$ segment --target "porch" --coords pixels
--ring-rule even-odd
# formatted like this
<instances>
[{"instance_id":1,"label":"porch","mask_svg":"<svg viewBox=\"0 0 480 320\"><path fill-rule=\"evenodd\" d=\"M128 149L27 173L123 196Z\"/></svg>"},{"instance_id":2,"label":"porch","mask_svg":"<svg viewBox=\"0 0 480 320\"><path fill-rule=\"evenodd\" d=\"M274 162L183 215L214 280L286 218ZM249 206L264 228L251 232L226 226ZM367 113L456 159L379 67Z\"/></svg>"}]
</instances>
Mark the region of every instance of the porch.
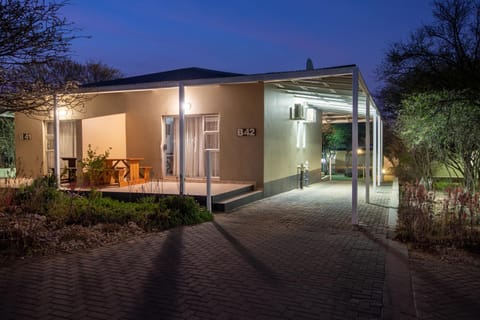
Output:
<instances>
[{"instance_id":1,"label":"porch","mask_svg":"<svg viewBox=\"0 0 480 320\"><path fill-rule=\"evenodd\" d=\"M212 204L212 210L218 212L226 212L231 211L243 205L263 198L263 190L256 190L254 183L243 182L245 183L216 181L211 184ZM158 179L141 184L136 184L125 186L112 185L100 186L97 190L101 192L104 196L123 201L132 201L149 196L161 197L179 194L179 182L175 180L162 180ZM184 195L193 197L202 205L206 205L207 194L205 181L195 180L192 181L186 180L185 185ZM91 190L86 188L79 187L74 190L83 194ZM70 189L68 184L63 184L61 189L66 190Z\"/></svg>"}]
</instances>

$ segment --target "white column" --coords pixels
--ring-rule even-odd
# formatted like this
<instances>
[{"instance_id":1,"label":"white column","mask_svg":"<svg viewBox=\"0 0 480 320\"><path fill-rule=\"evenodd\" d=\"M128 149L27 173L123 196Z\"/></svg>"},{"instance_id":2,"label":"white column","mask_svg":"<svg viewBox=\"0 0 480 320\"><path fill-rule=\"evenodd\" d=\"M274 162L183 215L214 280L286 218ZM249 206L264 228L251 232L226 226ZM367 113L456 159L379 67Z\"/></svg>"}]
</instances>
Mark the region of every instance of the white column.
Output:
<instances>
[{"instance_id":1,"label":"white column","mask_svg":"<svg viewBox=\"0 0 480 320\"><path fill-rule=\"evenodd\" d=\"M377 120L377 129L378 133L377 136L377 186L380 186L381 184L381 152L382 154L381 147L381 129L380 131L381 124L381 120L380 115L378 115Z\"/></svg>"},{"instance_id":2,"label":"white column","mask_svg":"<svg viewBox=\"0 0 480 320\"><path fill-rule=\"evenodd\" d=\"M373 126L373 153L372 157L373 161L372 168L372 176L373 182L372 180L373 187L376 193L377 168L377 164L378 166L377 159L377 155L378 151L377 142L378 137L377 136L377 110L374 110L373 119L372 118Z\"/></svg>"},{"instance_id":3,"label":"white column","mask_svg":"<svg viewBox=\"0 0 480 320\"><path fill-rule=\"evenodd\" d=\"M366 110L365 133L365 159L364 161L365 173L364 177L365 181L365 199L366 203L370 203L369 193L370 195L370 97L367 93L366 100Z\"/></svg>"},{"instance_id":4,"label":"white column","mask_svg":"<svg viewBox=\"0 0 480 320\"><path fill-rule=\"evenodd\" d=\"M379 172L379 181L380 183L383 182L383 174L384 156L384 148L383 129L384 121L382 120L380 120L380 153Z\"/></svg>"},{"instance_id":5,"label":"white column","mask_svg":"<svg viewBox=\"0 0 480 320\"><path fill-rule=\"evenodd\" d=\"M206 194L207 192L206 205L208 212L212 212L211 183L211 151L207 149L206 154Z\"/></svg>"},{"instance_id":6,"label":"white column","mask_svg":"<svg viewBox=\"0 0 480 320\"><path fill-rule=\"evenodd\" d=\"M352 225L358 225L358 163L358 101L358 68L354 67L352 74Z\"/></svg>"},{"instance_id":7,"label":"white column","mask_svg":"<svg viewBox=\"0 0 480 320\"><path fill-rule=\"evenodd\" d=\"M185 101L184 92L184 87L181 82L179 85L179 194L184 196L185 186L185 130L184 126L185 118L185 110L184 105Z\"/></svg>"},{"instance_id":8,"label":"white column","mask_svg":"<svg viewBox=\"0 0 480 320\"><path fill-rule=\"evenodd\" d=\"M59 134L60 128L59 119L58 104L57 97L55 94L53 98L54 106L54 160L54 174L56 178L58 188L59 186L60 188L60 179L61 175L60 168L60 151Z\"/></svg>"}]
</instances>

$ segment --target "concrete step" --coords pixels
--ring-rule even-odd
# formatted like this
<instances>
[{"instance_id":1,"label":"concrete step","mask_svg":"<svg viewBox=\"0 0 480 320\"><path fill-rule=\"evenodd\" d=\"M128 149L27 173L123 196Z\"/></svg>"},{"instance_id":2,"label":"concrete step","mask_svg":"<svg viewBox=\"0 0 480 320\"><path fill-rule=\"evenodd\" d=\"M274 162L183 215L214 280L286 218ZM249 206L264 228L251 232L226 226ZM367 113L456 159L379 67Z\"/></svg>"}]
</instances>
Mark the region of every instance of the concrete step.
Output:
<instances>
[{"instance_id":1,"label":"concrete step","mask_svg":"<svg viewBox=\"0 0 480 320\"><path fill-rule=\"evenodd\" d=\"M255 189L253 184L251 185L247 185L241 188L228 192L212 196L212 203L217 203L244 194L251 192Z\"/></svg>"},{"instance_id":2,"label":"concrete step","mask_svg":"<svg viewBox=\"0 0 480 320\"><path fill-rule=\"evenodd\" d=\"M263 198L263 190L255 190L257 191L252 191L219 201L213 202L213 211L229 212L239 207L255 201L259 200Z\"/></svg>"}]
</instances>

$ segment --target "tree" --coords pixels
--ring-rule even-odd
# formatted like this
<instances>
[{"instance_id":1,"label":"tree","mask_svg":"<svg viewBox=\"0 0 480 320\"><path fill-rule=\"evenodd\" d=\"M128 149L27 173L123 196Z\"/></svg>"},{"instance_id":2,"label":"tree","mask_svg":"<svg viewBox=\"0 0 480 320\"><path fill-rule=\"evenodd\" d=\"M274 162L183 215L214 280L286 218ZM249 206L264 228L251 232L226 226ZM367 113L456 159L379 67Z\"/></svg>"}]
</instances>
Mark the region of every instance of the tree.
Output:
<instances>
[{"instance_id":1,"label":"tree","mask_svg":"<svg viewBox=\"0 0 480 320\"><path fill-rule=\"evenodd\" d=\"M73 88L71 83L65 83L60 86L55 86L51 83L44 83L42 78L32 78L38 68L55 62L64 59L67 55L71 41L77 37L73 35L74 29L70 23L60 16L60 10L66 3L65 1L23 0L0 0L0 114L7 112L28 112L43 111L50 103L54 92L68 92Z\"/></svg>"},{"instance_id":2,"label":"tree","mask_svg":"<svg viewBox=\"0 0 480 320\"><path fill-rule=\"evenodd\" d=\"M53 106L53 95L56 95L61 104L71 109L82 109L86 101L93 97L84 94L78 93L71 95L71 93L84 84L116 79L122 76L122 73L118 70L98 61L88 61L85 65L66 58L64 58L24 68L19 68L17 84L21 82L20 87L26 87L30 84L39 83L34 89L44 94L42 95L35 93L25 95L24 100L31 101L33 96L37 97L38 107L34 107L30 104L26 103L26 108L21 112L47 115ZM20 110L22 106L16 106L16 112Z\"/></svg>"},{"instance_id":3,"label":"tree","mask_svg":"<svg viewBox=\"0 0 480 320\"><path fill-rule=\"evenodd\" d=\"M407 41L394 43L388 51L384 61L377 70L380 78L385 84L380 93L380 99L384 106L384 113L394 118L400 110L402 101L407 95L431 91L452 90L463 94L457 97L468 102L471 106L480 107L480 0L435 0L433 4L433 23L422 27L412 33Z\"/></svg>"},{"instance_id":4,"label":"tree","mask_svg":"<svg viewBox=\"0 0 480 320\"><path fill-rule=\"evenodd\" d=\"M328 124L322 125L322 133L323 149L327 151L335 151L342 146L348 146L349 142L349 133L344 126Z\"/></svg>"},{"instance_id":5,"label":"tree","mask_svg":"<svg viewBox=\"0 0 480 320\"><path fill-rule=\"evenodd\" d=\"M478 125L480 118L480 108L472 108L470 104L460 97L464 94L451 91L440 91L413 95L403 101L403 108L398 119L399 134L402 138L416 163L422 177L428 179L432 177L433 162L438 162L449 168L454 168L463 175L465 187L471 192L475 192L480 176L480 129Z\"/></svg>"}]
</instances>

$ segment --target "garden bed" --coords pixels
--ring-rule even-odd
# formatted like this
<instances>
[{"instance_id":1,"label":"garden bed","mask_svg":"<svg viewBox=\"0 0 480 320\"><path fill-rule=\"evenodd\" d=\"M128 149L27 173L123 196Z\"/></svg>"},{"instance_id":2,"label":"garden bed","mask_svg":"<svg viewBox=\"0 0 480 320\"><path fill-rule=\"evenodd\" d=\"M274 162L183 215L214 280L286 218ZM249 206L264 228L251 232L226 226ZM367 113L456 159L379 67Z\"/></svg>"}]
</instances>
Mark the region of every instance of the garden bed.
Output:
<instances>
[{"instance_id":1,"label":"garden bed","mask_svg":"<svg viewBox=\"0 0 480 320\"><path fill-rule=\"evenodd\" d=\"M197 203L192 197L172 196L161 198L150 197L141 199L137 202L123 202L104 197L98 191L93 191L87 196L80 196L74 193L58 191L52 177L45 177L34 181L31 185L19 188L7 188L0 190L0 263L20 257L43 254L53 254L61 252L71 252L76 250L96 247L120 241L151 232L161 231L178 226L196 224L212 220L214 216Z\"/></svg>"},{"instance_id":2,"label":"garden bed","mask_svg":"<svg viewBox=\"0 0 480 320\"><path fill-rule=\"evenodd\" d=\"M417 248L429 249L436 248L436 251L448 250L447 248L466 250L475 253L480 253L480 197L478 193L472 195L460 187L447 188L444 192L428 192L422 184L416 183L402 186L400 204L398 214L397 239L406 242Z\"/></svg>"}]
</instances>

